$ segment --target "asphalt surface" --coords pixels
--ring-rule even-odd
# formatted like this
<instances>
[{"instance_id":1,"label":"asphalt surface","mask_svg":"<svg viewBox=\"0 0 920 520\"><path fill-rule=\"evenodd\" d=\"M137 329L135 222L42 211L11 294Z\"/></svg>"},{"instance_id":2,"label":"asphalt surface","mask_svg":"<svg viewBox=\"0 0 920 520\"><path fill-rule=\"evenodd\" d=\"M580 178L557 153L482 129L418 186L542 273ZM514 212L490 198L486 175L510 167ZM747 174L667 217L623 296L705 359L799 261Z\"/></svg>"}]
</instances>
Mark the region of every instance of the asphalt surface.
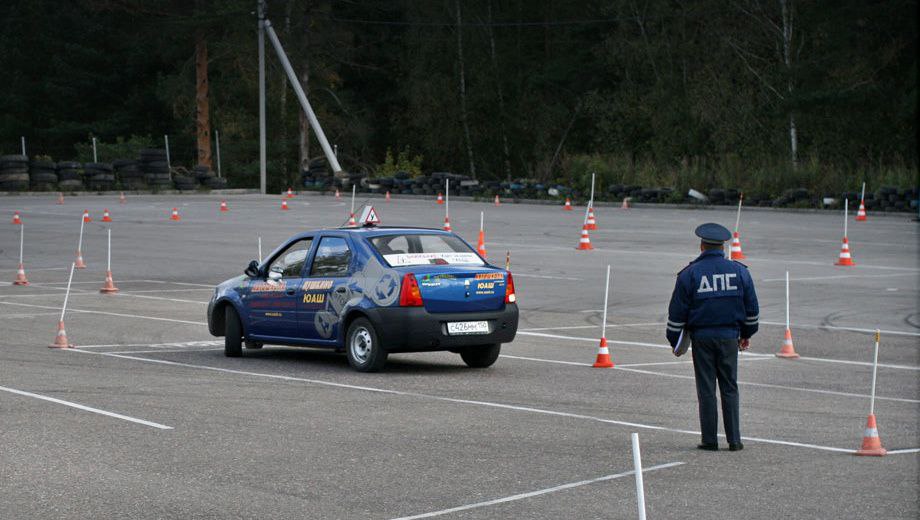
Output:
<instances>
[{"instance_id":1,"label":"asphalt surface","mask_svg":"<svg viewBox=\"0 0 920 520\"><path fill-rule=\"evenodd\" d=\"M675 358L665 349L664 320L676 273L698 253L693 228L706 220L734 226L733 210L598 209L593 251L576 251L583 207L567 213L559 207L453 201L450 208L453 229L475 245L480 211L484 211L489 258L501 265L509 250L521 309L519 335L492 369L470 370L452 353L392 355L384 373L360 374L350 369L342 353L268 346L235 359L224 358L221 341L208 335L205 312L214 284L241 273L262 240L264 255L294 232L344 223L347 206L331 197L296 197L282 213L279 197L229 196L229 213L218 213L218 196L188 196L130 196L126 205L106 196L73 197L56 206L53 197L0 197L0 277L12 282L18 262L19 228L8 223L14 209L21 211L25 227L25 265L30 287L0 286L0 518L348 518L387 519L439 513L437 518L633 518L637 516L630 433L640 433L648 518L917 518L920 433L920 344L918 224L903 216L872 215L863 223L849 222L849 236L856 267L836 267L844 218L838 213L746 212L741 220L742 242L761 302L761 329L740 364L743 452L698 452L697 407L690 358ZM441 226L445 209L431 200L373 200L385 225ZM883 445L892 453L882 458L856 457L869 409L874 328L882 328L875 410ZM86 228L82 250L88 269L76 271L65 322L74 350L46 349L53 340L84 208L95 218ZM605 265L613 266L607 335L616 369L592 369L600 330ZM791 276L792 331L799 361L776 359L784 329L784 271ZM106 268L106 224L100 222L103 207L112 211L112 269L120 294L99 295ZM181 222L167 220L173 206L181 211Z\"/></svg>"}]
</instances>

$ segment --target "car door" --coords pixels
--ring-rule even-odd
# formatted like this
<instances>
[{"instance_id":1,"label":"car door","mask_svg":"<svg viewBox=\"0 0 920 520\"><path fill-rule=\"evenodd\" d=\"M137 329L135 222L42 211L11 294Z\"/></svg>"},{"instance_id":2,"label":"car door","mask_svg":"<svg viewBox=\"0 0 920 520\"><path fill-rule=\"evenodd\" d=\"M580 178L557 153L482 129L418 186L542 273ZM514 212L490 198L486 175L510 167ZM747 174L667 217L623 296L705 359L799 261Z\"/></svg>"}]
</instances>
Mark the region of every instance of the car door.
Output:
<instances>
[{"instance_id":1,"label":"car door","mask_svg":"<svg viewBox=\"0 0 920 520\"><path fill-rule=\"evenodd\" d=\"M334 342L338 336L343 309L348 301L359 295L351 285L353 254L347 239L343 236L324 236L319 239L308 271L301 284L302 296L299 302L299 314L302 334L308 339L318 342Z\"/></svg>"},{"instance_id":2,"label":"car door","mask_svg":"<svg viewBox=\"0 0 920 520\"><path fill-rule=\"evenodd\" d=\"M313 239L309 237L295 241L281 251L268 262L267 270L268 276L266 280L252 280L244 299L249 321L249 334L267 338L298 338L298 306L303 278L303 270L312 247Z\"/></svg>"}]
</instances>

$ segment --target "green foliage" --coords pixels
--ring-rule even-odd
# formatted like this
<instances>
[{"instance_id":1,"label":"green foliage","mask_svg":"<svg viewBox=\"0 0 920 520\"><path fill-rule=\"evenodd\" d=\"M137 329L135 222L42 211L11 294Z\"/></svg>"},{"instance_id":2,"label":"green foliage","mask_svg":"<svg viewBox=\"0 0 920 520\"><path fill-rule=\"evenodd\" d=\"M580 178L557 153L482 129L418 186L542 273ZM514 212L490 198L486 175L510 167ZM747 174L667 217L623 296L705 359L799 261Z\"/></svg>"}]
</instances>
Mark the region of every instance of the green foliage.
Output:
<instances>
[{"instance_id":1,"label":"green foliage","mask_svg":"<svg viewBox=\"0 0 920 520\"><path fill-rule=\"evenodd\" d=\"M376 176L381 177L389 177L396 173L401 171L409 173L410 177L414 178L422 175L422 163L423 159L421 155L412 155L408 146L399 152L397 158L394 159L392 151L389 147L387 148L384 163L378 166L376 172Z\"/></svg>"},{"instance_id":2,"label":"green foliage","mask_svg":"<svg viewBox=\"0 0 920 520\"><path fill-rule=\"evenodd\" d=\"M98 162L109 163L117 159L137 159L141 149L162 147L149 136L139 136L133 135L127 138L117 136L114 142L107 143L97 139L96 146ZM87 140L75 143L74 147L76 154L75 160L84 163L93 161L93 151L92 140L90 136Z\"/></svg>"}]
</instances>

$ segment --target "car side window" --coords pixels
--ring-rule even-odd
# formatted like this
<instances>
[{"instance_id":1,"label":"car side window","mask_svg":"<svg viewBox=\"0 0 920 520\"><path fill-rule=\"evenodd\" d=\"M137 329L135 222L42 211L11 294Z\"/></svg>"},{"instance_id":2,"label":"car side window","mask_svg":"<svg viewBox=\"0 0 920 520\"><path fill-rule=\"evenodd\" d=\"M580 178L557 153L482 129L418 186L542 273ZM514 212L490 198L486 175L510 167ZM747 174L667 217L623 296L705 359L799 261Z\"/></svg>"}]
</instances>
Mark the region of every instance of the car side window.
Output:
<instances>
[{"instance_id":1,"label":"car side window","mask_svg":"<svg viewBox=\"0 0 920 520\"><path fill-rule=\"evenodd\" d=\"M320 242L314 258L310 273L311 276L346 276L349 272L349 267L351 259L351 252L345 239L337 237L323 237Z\"/></svg>"},{"instance_id":2,"label":"car side window","mask_svg":"<svg viewBox=\"0 0 920 520\"><path fill-rule=\"evenodd\" d=\"M269 272L275 271L281 273L283 278L300 278L303 268L312 244L312 237L295 242L277 256L271 263L269 267Z\"/></svg>"},{"instance_id":3,"label":"car side window","mask_svg":"<svg viewBox=\"0 0 920 520\"><path fill-rule=\"evenodd\" d=\"M379 252L384 255L389 254L404 254L410 252L410 246L406 235L386 236L387 235L371 239L372 244L376 247Z\"/></svg>"}]
</instances>

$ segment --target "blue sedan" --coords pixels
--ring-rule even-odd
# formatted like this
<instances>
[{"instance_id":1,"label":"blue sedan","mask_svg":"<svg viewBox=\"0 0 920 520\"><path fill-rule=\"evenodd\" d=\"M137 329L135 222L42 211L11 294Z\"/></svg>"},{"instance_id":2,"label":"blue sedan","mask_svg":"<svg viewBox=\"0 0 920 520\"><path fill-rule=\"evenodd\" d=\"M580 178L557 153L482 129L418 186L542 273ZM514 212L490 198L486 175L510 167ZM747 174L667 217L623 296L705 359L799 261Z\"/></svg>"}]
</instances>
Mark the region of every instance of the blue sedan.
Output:
<instances>
[{"instance_id":1,"label":"blue sedan","mask_svg":"<svg viewBox=\"0 0 920 520\"><path fill-rule=\"evenodd\" d=\"M470 368L489 368L499 357L501 345L514 339L519 321L512 273L487 263L470 245L453 233L434 229L365 227L320 230L298 234L287 240L262 262L252 261L242 275L219 284L207 308L210 334L225 337L225 354L230 357L241 357L243 346L260 349L263 344L322 347L345 351L351 367L363 373L382 369L390 352L450 351L458 354Z\"/></svg>"}]
</instances>

